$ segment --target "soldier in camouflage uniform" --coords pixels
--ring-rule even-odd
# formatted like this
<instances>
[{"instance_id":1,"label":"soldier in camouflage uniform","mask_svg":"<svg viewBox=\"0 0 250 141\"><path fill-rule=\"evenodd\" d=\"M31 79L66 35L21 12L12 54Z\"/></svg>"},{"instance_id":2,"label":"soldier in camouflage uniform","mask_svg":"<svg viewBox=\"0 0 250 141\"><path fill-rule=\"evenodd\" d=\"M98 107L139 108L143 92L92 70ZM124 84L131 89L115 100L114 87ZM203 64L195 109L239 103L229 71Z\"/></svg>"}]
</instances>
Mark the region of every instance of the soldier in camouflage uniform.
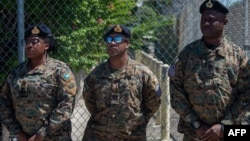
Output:
<instances>
[{"instance_id":1,"label":"soldier in camouflage uniform","mask_svg":"<svg viewBox=\"0 0 250 141\"><path fill-rule=\"evenodd\" d=\"M66 63L52 58L46 53L55 50L55 41L49 28L46 25L42 24L37 26L32 26L27 29L25 33L25 52L28 59L19 65L12 71L7 76L6 82L3 86L2 94L0 96L1 111L2 115L1 116L2 122L8 129L12 140L26 141L71 141L71 122L70 118L73 110L76 91L76 83L71 69Z\"/></svg>"},{"instance_id":2,"label":"soldier in camouflage uniform","mask_svg":"<svg viewBox=\"0 0 250 141\"><path fill-rule=\"evenodd\" d=\"M223 140L223 129L224 125L232 124L236 124L236 117L239 111L237 110L244 100L244 96L247 88L244 82L245 67L247 64L247 58L245 52L238 46L226 40L223 33L224 27L228 21L226 17L227 13L229 12L227 8L217 1L206 0L200 7L201 19L200 25L203 36L202 38L193 42L188 45L181 51L168 71L170 79L170 84L171 104L173 108L180 116L178 127L178 131L184 134L183 141L214 141Z\"/></svg>"},{"instance_id":3,"label":"soldier in camouflage uniform","mask_svg":"<svg viewBox=\"0 0 250 141\"><path fill-rule=\"evenodd\" d=\"M85 104L91 115L84 134L83 141L105 141L109 140L116 141L146 141L146 127L149 120L154 114L160 106L160 99L161 91L156 76L146 66L139 63L129 57L127 53L130 43L130 38L131 36L130 31L126 26L120 25L115 25L107 31L104 37L105 41L107 44L106 49L109 56L108 60L98 66L89 74L85 80L84 87L83 96Z\"/></svg>"}]
</instances>

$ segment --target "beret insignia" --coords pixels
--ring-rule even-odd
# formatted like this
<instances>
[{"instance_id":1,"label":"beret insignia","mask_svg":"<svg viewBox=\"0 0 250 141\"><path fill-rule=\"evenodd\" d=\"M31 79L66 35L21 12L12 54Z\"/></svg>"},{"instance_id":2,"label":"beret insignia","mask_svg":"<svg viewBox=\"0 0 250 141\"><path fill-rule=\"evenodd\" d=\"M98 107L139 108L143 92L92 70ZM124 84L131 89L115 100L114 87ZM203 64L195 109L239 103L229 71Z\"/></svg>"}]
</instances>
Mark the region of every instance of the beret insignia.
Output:
<instances>
[{"instance_id":1,"label":"beret insignia","mask_svg":"<svg viewBox=\"0 0 250 141\"><path fill-rule=\"evenodd\" d=\"M109 35L113 33L121 34L125 36L129 39L131 38L131 33L129 28L124 25L119 24L115 24L117 25L114 25L108 29L104 35L104 40L107 40L105 38Z\"/></svg>"},{"instance_id":2,"label":"beret insignia","mask_svg":"<svg viewBox=\"0 0 250 141\"><path fill-rule=\"evenodd\" d=\"M122 27L121 29L120 25L117 25L114 29L115 32L122 32Z\"/></svg>"},{"instance_id":3,"label":"beret insignia","mask_svg":"<svg viewBox=\"0 0 250 141\"><path fill-rule=\"evenodd\" d=\"M221 3L217 0L205 0L200 6L199 12L202 13L203 13L203 11L207 10L211 10L216 11L221 13L226 14L229 12L228 8Z\"/></svg>"},{"instance_id":4,"label":"beret insignia","mask_svg":"<svg viewBox=\"0 0 250 141\"><path fill-rule=\"evenodd\" d=\"M31 34L39 34L40 32L40 31L35 25L34 27L31 32L33 33Z\"/></svg>"},{"instance_id":5,"label":"beret insignia","mask_svg":"<svg viewBox=\"0 0 250 141\"><path fill-rule=\"evenodd\" d=\"M211 0L209 0L206 4L207 9L208 8L212 8L213 6L213 2L212 4Z\"/></svg>"}]
</instances>

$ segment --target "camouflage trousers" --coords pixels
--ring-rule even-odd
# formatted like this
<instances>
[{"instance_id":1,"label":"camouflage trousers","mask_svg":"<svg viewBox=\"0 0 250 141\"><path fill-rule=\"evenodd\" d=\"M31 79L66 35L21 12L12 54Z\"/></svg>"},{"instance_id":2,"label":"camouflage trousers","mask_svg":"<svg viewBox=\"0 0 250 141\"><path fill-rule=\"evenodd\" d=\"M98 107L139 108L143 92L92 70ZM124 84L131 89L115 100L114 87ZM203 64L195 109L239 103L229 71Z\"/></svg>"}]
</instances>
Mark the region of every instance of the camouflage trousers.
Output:
<instances>
[{"instance_id":1,"label":"camouflage trousers","mask_svg":"<svg viewBox=\"0 0 250 141\"><path fill-rule=\"evenodd\" d=\"M43 141L72 141L71 137L67 136L63 136L59 137L55 137L47 138L47 136L44 140L43 138Z\"/></svg>"},{"instance_id":2,"label":"camouflage trousers","mask_svg":"<svg viewBox=\"0 0 250 141\"><path fill-rule=\"evenodd\" d=\"M184 134L183 139L183 141L202 141L198 135L196 133L194 129L195 128L192 128L190 124L186 123L181 119L180 118L178 125L178 127L177 128L179 133ZM221 140L217 140L219 141L223 141L223 139L219 139Z\"/></svg>"},{"instance_id":3,"label":"camouflage trousers","mask_svg":"<svg viewBox=\"0 0 250 141\"><path fill-rule=\"evenodd\" d=\"M127 136L116 136L111 134L96 132L91 129L88 128L87 130L86 128L82 141L146 141L146 136L145 134L145 138L142 139L142 138Z\"/></svg>"},{"instance_id":4,"label":"camouflage trousers","mask_svg":"<svg viewBox=\"0 0 250 141\"><path fill-rule=\"evenodd\" d=\"M201 139L193 134L193 135L186 133L185 132L183 139L183 141L203 141ZM221 140L217 140L220 141L225 141L223 139L219 139Z\"/></svg>"}]
</instances>

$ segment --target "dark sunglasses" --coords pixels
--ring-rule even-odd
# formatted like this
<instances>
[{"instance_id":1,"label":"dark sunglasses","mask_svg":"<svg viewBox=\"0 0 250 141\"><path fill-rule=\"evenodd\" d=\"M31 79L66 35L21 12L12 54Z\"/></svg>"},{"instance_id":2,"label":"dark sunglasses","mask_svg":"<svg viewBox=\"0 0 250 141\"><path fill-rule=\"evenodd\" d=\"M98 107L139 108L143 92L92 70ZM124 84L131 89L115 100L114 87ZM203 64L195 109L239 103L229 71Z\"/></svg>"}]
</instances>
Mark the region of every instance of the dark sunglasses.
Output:
<instances>
[{"instance_id":1,"label":"dark sunglasses","mask_svg":"<svg viewBox=\"0 0 250 141\"><path fill-rule=\"evenodd\" d=\"M129 40L125 38L124 38L121 36L115 36L113 37L109 36L105 38L105 42L108 43L113 43L111 42L120 43L124 40Z\"/></svg>"},{"instance_id":2,"label":"dark sunglasses","mask_svg":"<svg viewBox=\"0 0 250 141\"><path fill-rule=\"evenodd\" d=\"M46 43L43 41L38 40L40 39L31 39L29 40L24 40L25 45L26 45L30 44L35 45L39 43Z\"/></svg>"}]
</instances>

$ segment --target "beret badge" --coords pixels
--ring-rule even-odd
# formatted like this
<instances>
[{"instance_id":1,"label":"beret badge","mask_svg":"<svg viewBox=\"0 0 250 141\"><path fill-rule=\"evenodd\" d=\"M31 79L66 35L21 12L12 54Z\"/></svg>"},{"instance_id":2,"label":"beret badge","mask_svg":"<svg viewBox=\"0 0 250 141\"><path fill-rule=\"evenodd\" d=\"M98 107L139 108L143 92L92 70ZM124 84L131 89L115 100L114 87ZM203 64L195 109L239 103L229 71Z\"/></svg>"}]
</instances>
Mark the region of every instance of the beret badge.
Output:
<instances>
[{"instance_id":1,"label":"beret badge","mask_svg":"<svg viewBox=\"0 0 250 141\"><path fill-rule=\"evenodd\" d=\"M207 9L208 8L212 8L213 6L213 2L212 4L211 0L209 0L206 4Z\"/></svg>"},{"instance_id":2,"label":"beret badge","mask_svg":"<svg viewBox=\"0 0 250 141\"><path fill-rule=\"evenodd\" d=\"M120 32L118 33L122 32L122 27L121 29L120 25L117 25L114 29L115 32Z\"/></svg>"},{"instance_id":3,"label":"beret badge","mask_svg":"<svg viewBox=\"0 0 250 141\"><path fill-rule=\"evenodd\" d=\"M40 32L40 31L36 26L32 29L31 33L34 34L39 34Z\"/></svg>"}]
</instances>

